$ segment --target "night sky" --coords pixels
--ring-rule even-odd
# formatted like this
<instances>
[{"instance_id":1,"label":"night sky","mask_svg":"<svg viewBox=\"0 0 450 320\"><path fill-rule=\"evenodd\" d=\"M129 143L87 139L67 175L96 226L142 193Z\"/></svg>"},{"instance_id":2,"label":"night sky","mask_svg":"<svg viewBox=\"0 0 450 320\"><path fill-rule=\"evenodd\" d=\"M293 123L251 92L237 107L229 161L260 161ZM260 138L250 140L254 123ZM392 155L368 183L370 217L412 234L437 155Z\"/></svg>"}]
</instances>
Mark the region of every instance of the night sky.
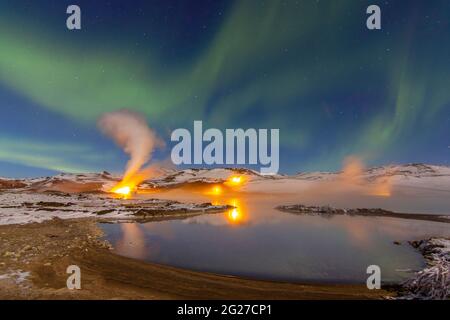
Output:
<instances>
[{"instance_id":1,"label":"night sky","mask_svg":"<svg viewBox=\"0 0 450 320\"><path fill-rule=\"evenodd\" d=\"M107 170L120 173L127 160L126 155L96 128L96 121L102 113L127 107L145 114L149 124L168 144L156 153L156 160L163 161L171 154L170 132L181 127L192 130L193 120L203 120L203 128L280 128L280 172L285 173L314 170L337 170L348 155L358 156L368 165L419 162L448 165L450 157L450 0L347 1L343 0L254 1L190 0L182 1L0 0L0 176L21 177L53 174L58 171L79 172ZM82 30L70 31L66 28L66 7L71 4L80 5L82 12ZM380 5L382 12L382 30L369 31L366 27L366 7L371 4Z\"/></svg>"}]
</instances>

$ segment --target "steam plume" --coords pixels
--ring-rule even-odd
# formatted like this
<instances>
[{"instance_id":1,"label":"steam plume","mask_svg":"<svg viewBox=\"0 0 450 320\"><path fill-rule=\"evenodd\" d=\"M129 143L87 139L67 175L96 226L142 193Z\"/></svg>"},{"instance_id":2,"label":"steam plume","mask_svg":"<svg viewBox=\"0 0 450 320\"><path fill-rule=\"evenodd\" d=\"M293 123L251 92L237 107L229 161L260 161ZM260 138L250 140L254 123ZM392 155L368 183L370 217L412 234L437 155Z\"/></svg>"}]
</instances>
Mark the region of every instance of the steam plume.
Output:
<instances>
[{"instance_id":1,"label":"steam plume","mask_svg":"<svg viewBox=\"0 0 450 320\"><path fill-rule=\"evenodd\" d=\"M345 184L350 185L357 185L364 184L364 181L362 181L362 174L364 173L365 167L361 159L355 156L350 156L344 159L343 167L342 171L339 176L339 181Z\"/></svg>"},{"instance_id":2,"label":"steam plume","mask_svg":"<svg viewBox=\"0 0 450 320\"><path fill-rule=\"evenodd\" d=\"M128 110L125 109L103 114L98 121L98 126L104 134L112 138L126 153L130 155L130 159L127 164L123 179L125 181L138 174L141 168L146 162L150 160L154 148L158 146L160 142L153 130L149 128L145 119L141 114Z\"/></svg>"},{"instance_id":3,"label":"steam plume","mask_svg":"<svg viewBox=\"0 0 450 320\"><path fill-rule=\"evenodd\" d=\"M392 192L392 184L389 176L374 177L366 176L365 166L361 158L354 156L345 158L342 170L339 174L336 179L320 181L312 184L308 189L304 190L303 195L307 195L312 197L316 197L326 195L333 195L339 194L342 199L344 194L348 194L353 196L358 195L367 195L387 197L391 196Z\"/></svg>"}]
</instances>

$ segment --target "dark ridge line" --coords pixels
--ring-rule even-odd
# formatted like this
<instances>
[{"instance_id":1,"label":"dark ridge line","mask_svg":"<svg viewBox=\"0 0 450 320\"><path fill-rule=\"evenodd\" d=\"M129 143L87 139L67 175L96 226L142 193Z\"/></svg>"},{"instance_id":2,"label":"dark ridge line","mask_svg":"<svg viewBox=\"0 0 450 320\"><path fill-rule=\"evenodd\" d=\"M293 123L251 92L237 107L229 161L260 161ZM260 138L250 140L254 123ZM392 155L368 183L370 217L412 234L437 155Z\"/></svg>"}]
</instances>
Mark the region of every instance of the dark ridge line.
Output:
<instances>
[{"instance_id":1,"label":"dark ridge line","mask_svg":"<svg viewBox=\"0 0 450 320\"><path fill-rule=\"evenodd\" d=\"M314 215L324 217L324 218L341 215L369 217L383 217L427 221L446 223L450 223L450 215L417 214L413 213L402 213L390 211L382 209L370 209L366 208L352 209L337 209L329 207L309 207L301 205L282 205L276 207L277 210L299 215Z\"/></svg>"}]
</instances>

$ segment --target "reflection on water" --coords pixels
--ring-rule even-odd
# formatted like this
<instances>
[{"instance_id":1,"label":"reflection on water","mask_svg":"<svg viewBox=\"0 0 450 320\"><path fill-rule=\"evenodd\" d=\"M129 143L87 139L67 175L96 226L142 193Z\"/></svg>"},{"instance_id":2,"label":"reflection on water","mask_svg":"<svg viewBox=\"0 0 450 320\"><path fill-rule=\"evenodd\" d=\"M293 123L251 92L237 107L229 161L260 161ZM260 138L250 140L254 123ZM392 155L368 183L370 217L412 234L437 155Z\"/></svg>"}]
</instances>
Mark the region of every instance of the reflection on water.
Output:
<instances>
[{"instance_id":1,"label":"reflection on water","mask_svg":"<svg viewBox=\"0 0 450 320\"><path fill-rule=\"evenodd\" d=\"M241 217L241 213L240 213L238 208L233 208L235 209L230 210L228 214L228 218L230 222L234 223L239 222Z\"/></svg>"},{"instance_id":2,"label":"reflection on water","mask_svg":"<svg viewBox=\"0 0 450 320\"><path fill-rule=\"evenodd\" d=\"M115 249L119 252L127 252L127 256L134 258L144 258L147 254L147 250L145 240L144 233L138 224L129 223L119 224L122 235L122 237L115 242Z\"/></svg>"},{"instance_id":3,"label":"reflection on water","mask_svg":"<svg viewBox=\"0 0 450 320\"><path fill-rule=\"evenodd\" d=\"M230 224L237 224L245 222L245 216L244 214L245 210L245 206L242 205L238 199L233 199L228 203L233 206L234 206L234 208L228 211L227 217Z\"/></svg>"},{"instance_id":4,"label":"reflection on water","mask_svg":"<svg viewBox=\"0 0 450 320\"><path fill-rule=\"evenodd\" d=\"M214 204L229 204L235 207L224 213L203 215L180 220L145 223L111 224L102 225L108 239L114 246L117 253L134 258L196 270L258 278L293 281L354 282L365 282L367 265L378 264L382 271L382 280L387 282L403 280L411 275L406 270L417 270L425 266L421 255L408 245L407 241L435 236L450 236L449 224L388 218L374 218L339 216L328 218L309 216L299 216L275 210L276 205L299 202L298 198L270 194L260 195L238 194L221 186L220 191L213 192L176 191L145 196L199 202L209 201ZM413 207L408 208L404 201L389 198L391 202L380 203L380 197L351 199L354 207L364 202L366 207L384 207L388 209L404 208L409 212L414 211ZM321 196L322 203L338 206L349 206L344 197L338 198ZM302 199L302 203L317 204L316 199ZM436 211L442 211L442 204L438 204ZM414 200L410 200L408 206L414 206ZM400 241L402 245L396 245L393 241ZM419 204L422 199L415 199Z\"/></svg>"}]
</instances>

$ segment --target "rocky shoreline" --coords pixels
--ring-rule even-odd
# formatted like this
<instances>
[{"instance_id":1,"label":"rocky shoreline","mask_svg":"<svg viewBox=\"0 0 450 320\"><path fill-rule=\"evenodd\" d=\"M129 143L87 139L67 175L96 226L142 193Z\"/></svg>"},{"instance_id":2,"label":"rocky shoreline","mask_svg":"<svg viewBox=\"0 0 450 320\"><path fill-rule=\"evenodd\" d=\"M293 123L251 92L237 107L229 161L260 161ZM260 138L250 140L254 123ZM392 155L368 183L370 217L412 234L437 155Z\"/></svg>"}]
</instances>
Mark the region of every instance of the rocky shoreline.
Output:
<instances>
[{"instance_id":1,"label":"rocky shoreline","mask_svg":"<svg viewBox=\"0 0 450 320\"><path fill-rule=\"evenodd\" d=\"M45 221L56 217L61 219L94 218L105 221L151 221L155 219L171 217L176 218L186 217L198 214L223 212L233 207L227 205L213 205L209 203L198 204L194 203L182 203L177 201L160 199L126 199L114 198L107 194L76 193L72 194L59 192L47 192L39 193L10 191L0 193L0 225L9 224L20 224Z\"/></svg>"},{"instance_id":2,"label":"rocky shoreline","mask_svg":"<svg viewBox=\"0 0 450 320\"><path fill-rule=\"evenodd\" d=\"M431 238L426 240L410 241L412 246L421 252L426 261L427 267L416 273L413 277L402 284L399 299L414 299L437 300L443 300L450 299L450 239L436 238Z\"/></svg>"}]
</instances>

